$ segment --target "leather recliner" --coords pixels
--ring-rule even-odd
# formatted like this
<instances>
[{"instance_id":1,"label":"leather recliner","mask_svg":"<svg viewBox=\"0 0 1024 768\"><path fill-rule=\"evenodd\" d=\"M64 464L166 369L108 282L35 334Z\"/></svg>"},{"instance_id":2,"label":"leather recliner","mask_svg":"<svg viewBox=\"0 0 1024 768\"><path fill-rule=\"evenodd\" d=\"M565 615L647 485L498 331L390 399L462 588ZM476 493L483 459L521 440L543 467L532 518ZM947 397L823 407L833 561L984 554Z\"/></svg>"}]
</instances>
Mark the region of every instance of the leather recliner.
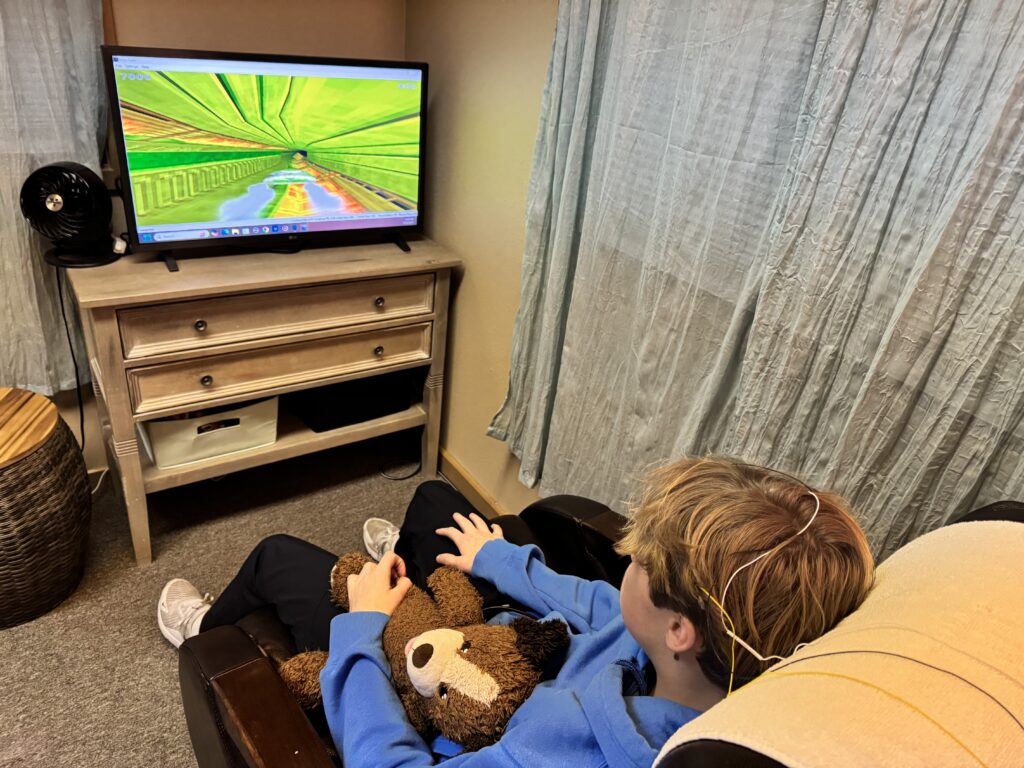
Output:
<instances>
[{"instance_id":1,"label":"leather recliner","mask_svg":"<svg viewBox=\"0 0 1024 768\"><path fill-rule=\"evenodd\" d=\"M277 674L272 659L284 659L294 653L289 635L272 610L266 609L249 616L233 626L219 627L189 639L180 647L179 676L187 727L200 768L282 767L287 766L321 768L340 765L321 710L306 714L296 703ZM533 542L542 550L549 565L557 571L590 579L603 579L618 587L629 561L613 552L613 544L620 536L625 519L602 504L577 496L554 496L529 505L519 516L505 516L495 520L514 540ZM728 742L709 739L682 744L663 757L658 768L784 768L769 757ZM998 502L964 516L961 521L997 519L1024 522L1024 503Z\"/></svg>"}]
</instances>

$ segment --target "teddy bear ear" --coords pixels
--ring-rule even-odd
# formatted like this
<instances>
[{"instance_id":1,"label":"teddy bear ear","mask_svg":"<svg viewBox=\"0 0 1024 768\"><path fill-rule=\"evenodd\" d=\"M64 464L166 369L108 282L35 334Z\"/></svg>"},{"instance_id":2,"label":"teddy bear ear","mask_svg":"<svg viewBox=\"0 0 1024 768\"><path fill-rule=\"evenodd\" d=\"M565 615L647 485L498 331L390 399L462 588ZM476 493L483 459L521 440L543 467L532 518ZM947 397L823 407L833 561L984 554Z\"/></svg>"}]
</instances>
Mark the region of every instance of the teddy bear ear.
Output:
<instances>
[{"instance_id":1,"label":"teddy bear ear","mask_svg":"<svg viewBox=\"0 0 1024 768\"><path fill-rule=\"evenodd\" d=\"M510 623L516 634L516 645L521 654L529 661L538 666L546 660L567 647L569 642L568 630L564 622L557 620L538 621L530 618L518 617Z\"/></svg>"}]
</instances>

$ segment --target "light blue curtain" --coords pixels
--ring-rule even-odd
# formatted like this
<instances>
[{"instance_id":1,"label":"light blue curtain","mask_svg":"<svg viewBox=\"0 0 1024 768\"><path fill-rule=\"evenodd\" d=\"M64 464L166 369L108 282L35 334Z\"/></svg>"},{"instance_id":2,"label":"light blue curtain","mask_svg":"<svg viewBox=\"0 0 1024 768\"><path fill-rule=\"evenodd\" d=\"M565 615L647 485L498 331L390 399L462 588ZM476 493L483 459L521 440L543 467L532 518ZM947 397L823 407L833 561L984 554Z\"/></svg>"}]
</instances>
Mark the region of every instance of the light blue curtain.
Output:
<instances>
[{"instance_id":1,"label":"light blue curtain","mask_svg":"<svg viewBox=\"0 0 1024 768\"><path fill-rule=\"evenodd\" d=\"M572 218L576 248L526 251L523 275L570 273L570 282L524 295L517 322L509 395L491 428L522 456L524 482L540 479L542 494L576 491L624 508L640 472L653 462L684 453L723 452L790 471L850 497L879 557L970 507L1024 493L1024 385L1020 379L1024 338L1024 118L1024 31L1021 2L778 2L704 4L618 3L596 38L609 63L601 100L585 120L561 120L559 130L570 135L593 130L593 158L567 215L558 195L548 195L549 219ZM553 61L573 48L574 7L562 3ZM549 137L541 131L533 182L554 172L541 164ZM564 75L549 78L545 107L558 104ZM586 66L562 65L585 80Z\"/></svg>"},{"instance_id":2,"label":"light blue curtain","mask_svg":"<svg viewBox=\"0 0 1024 768\"><path fill-rule=\"evenodd\" d=\"M541 107L539 131L528 195L520 308L516 316L508 397L487 431L490 436L509 442L511 450L523 459L520 478L530 486L536 485L544 459L559 372L565 325L573 283L586 192L590 179L598 112L607 88L608 39L612 36L617 11L616 3L605 0L564 0L560 3L557 31Z\"/></svg>"},{"instance_id":3,"label":"light blue curtain","mask_svg":"<svg viewBox=\"0 0 1024 768\"><path fill-rule=\"evenodd\" d=\"M22 183L33 170L54 161L73 160L100 171L100 153L106 113L99 47L102 39L100 0L3 0L0 4L0 328L0 386L16 386L47 394L74 388L73 364L59 309L55 271L41 260L46 243L31 230L20 211L19 196ZM69 321L84 380L89 378L75 315L69 297L65 296Z\"/></svg>"}]
</instances>

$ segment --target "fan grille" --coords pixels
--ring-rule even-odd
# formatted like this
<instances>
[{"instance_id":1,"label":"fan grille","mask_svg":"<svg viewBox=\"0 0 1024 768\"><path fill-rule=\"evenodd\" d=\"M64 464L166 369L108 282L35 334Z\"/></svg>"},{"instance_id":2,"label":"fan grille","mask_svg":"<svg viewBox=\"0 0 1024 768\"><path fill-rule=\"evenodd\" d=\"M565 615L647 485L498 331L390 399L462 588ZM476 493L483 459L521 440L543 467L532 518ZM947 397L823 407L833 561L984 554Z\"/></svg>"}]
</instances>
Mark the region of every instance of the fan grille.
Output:
<instances>
[{"instance_id":1,"label":"fan grille","mask_svg":"<svg viewBox=\"0 0 1024 768\"><path fill-rule=\"evenodd\" d=\"M32 173L24 182L21 192L21 209L32 227L58 245L74 245L95 242L108 236L112 209L109 194L101 179L90 169L80 164L67 162L45 166ZM60 204L53 196L59 196Z\"/></svg>"}]
</instances>

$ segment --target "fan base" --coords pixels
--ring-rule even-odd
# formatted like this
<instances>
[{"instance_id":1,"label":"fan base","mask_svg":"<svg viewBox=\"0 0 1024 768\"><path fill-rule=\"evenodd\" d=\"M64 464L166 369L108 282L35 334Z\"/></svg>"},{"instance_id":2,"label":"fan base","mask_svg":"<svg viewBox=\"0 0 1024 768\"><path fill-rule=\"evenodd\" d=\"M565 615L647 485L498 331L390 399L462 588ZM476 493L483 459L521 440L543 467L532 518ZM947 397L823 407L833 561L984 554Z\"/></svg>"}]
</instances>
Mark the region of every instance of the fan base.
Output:
<instances>
[{"instance_id":1,"label":"fan base","mask_svg":"<svg viewBox=\"0 0 1024 768\"><path fill-rule=\"evenodd\" d=\"M49 264L57 267L70 268L85 268L105 265L115 261L121 256L109 248L94 248L87 251L74 251L57 248L51 248L44 253L44 260Z\"/></svg>"}]
</instances>

